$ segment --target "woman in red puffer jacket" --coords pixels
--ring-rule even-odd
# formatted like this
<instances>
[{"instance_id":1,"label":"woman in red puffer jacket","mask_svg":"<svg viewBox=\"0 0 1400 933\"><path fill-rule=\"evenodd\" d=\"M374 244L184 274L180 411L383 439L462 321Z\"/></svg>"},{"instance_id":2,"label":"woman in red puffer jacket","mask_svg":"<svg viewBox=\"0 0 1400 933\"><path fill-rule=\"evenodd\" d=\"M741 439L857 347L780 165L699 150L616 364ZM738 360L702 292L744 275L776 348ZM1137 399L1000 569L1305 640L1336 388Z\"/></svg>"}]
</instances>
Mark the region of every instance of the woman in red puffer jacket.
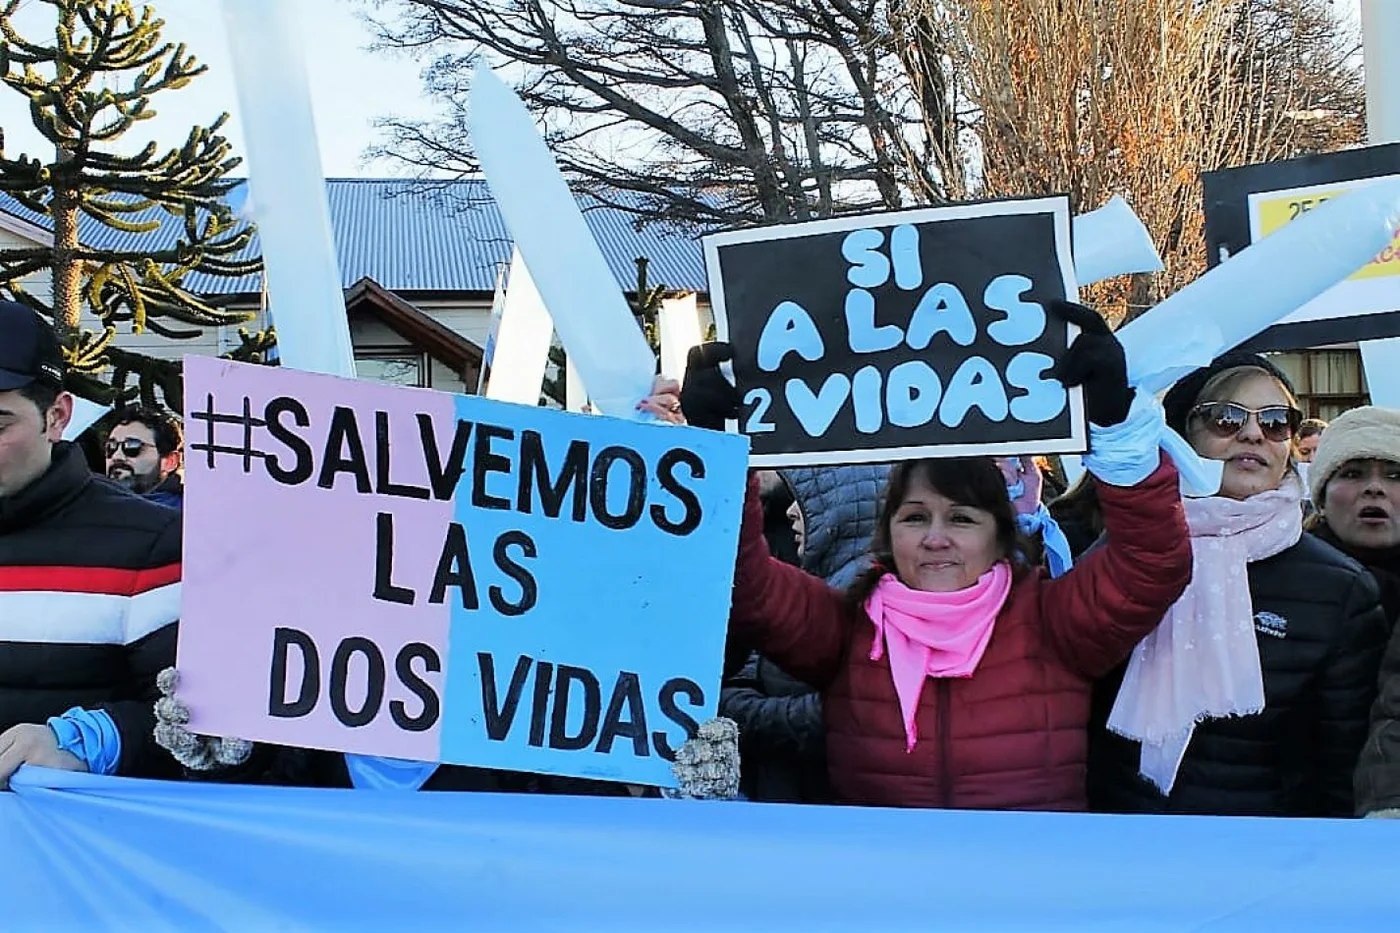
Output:
<instances>
[{"instance_id":1,"label":"woman in red puffer jacket","mask_svg":"<svg viewBox=\"0 0 1400 933\"><path fill-rule=\"evenodd\" d=\"M1091 427L1091 451L1085 463L1098 477L1107 541L1054 581L1019 559L1015 519L1001 473L990 458L907 461L894 468L872 546L875 566L846 593L768 555L756 483L750 479L735 576L730 635L822 691L830 780L837 801L876 806L1083 810L1091 682L1124 661L1182 593L1191 575L1190 549L1175 469L1157 451L1163 415L1155 402L1128 389L1121 348L1096 313L1057 302L1046 307L1085 329L1052 373L1067 386L1083 385ZM729 414L712 349L697 347L681 398L690 422L706 427Z\"/></svg>"}]
</instances>

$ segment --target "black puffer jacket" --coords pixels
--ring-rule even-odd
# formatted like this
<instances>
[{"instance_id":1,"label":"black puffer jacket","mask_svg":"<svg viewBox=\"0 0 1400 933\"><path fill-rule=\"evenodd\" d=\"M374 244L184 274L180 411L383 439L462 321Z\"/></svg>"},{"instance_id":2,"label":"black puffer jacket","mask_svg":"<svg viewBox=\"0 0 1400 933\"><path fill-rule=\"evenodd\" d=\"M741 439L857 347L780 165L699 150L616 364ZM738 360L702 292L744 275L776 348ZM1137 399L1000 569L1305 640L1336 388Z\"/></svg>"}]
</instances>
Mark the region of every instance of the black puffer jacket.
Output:
<instances>
[{"instance_id":1,"label":"black puffer jacket","mask_svg":"<svg viewBox=\"0 0 1400 933\"><path fill-rule=\"evenodd\" d=\"M1380 589L1381 601L1393 630L1400 615L1400 547L1381 549L1362 548L1348 545L1340 539L1325 521L1321 521L1311 530L1312 534L1356 560L1370 572L1376 580Z\"/></svg>"},{"instance_id":2,"label":"black puffer jacket","mask_svg":"<svg viewBox=\"0 0 1400 933\"><path fill-rule=\"evenodd\" d=\"M1352 816L1352 774L1366 735L1369 708L1376 694L1376 676L1388 632L1374 579L1356 562L1309 534L1291 548L1248 567L1267 708L1255 716L1207 721L1196 728L1170 797L1165 798L1137 774L1139 745L1107 732L1106 722L1124 673L1122 668L1096 688L1089 767L1090 808L1104 811L1331 817Z\"/></svg>"},{"instance_id":3,"label":"black puffer jacket","mask_svg":"<svg viewBox=\"0 0 1400 933\"><path fill-rule=\"evenodd\" d=\"M1361 562L1377 581L1392 634L1378 680L1379 694L1372 710L1369 734L1358 761L1354 783L1357 814L1363 816L1374 811L1400 811L1400 639L1397 621L1400 617L1400 547L1377 549L1350 547L1338 538L1324 520L1313 529L1313 534Z\"/></svg>"},{"instance_id":4,"label":"black puffer jacket","mask_svg":"<svg viewBox=\"0 0 1400 933\"><path fill-rule=\"evenodd\" d=\"M820 695L810 686L790 676L759 654L753 654L740 673L726 682L721 694L720 713L740 725L741 789L747 799L760 802L829 803L830 793L826 777L825 732Z\"/></svg>"}]
</instances>

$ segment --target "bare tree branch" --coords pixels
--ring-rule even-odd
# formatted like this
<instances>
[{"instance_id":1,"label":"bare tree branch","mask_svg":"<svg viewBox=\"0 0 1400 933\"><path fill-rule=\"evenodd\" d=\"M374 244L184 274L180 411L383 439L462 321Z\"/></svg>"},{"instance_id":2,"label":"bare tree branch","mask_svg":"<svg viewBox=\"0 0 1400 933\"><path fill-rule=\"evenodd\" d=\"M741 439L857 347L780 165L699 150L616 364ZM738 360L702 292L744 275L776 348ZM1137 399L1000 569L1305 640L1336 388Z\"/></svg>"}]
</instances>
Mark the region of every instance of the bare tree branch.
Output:
<instances>
[{"instance_id":1,"label":"bare tree branch","mask_svg":"<svg viewBox=\"0 0 1400 933\"><path fill-rule=\"evenodd\" d=\"M1078 211L1095 208L1117 193L1126 196L1148 227L1168 266L1164 273L1105 284L1091 292L1093 299L1119 317L1129 318L1199 276L1206 264L1199 175L1205 171L1339 148L1362 140L1364 96L1353 38L1335 20L1327 0L1134 0L1130 3L1104 3L1097 0L911 0L910 9L926 20L958 21L960 41L950 50L962 91L976 108L974 128L982 150L982 193L994 196L1068 192Z\"/></svg>"},{"instance_id":2,"label":"bare tree branch","mask_svg":"<svg viewBox=\"0 0 1400 933\"><path fill-rule=\"evenodd\" d=\"M465 119L468 67L480 58L505 67L527 104L538 115L562 169L596 193L611 185L638 216L725 226L788 220L941 199L945 166L928 166L925 154L939 147L926 138L927 123L919 105L934 91L913 92L896 51L897 36L888 26L887 0L686 0L374 0L371 22L381 46L425 57L424 86L443 108L443 117L429 122L385 121L388 137L376 154L393 155L415 170L474 171Z\"/></svg>"}]
</instances>

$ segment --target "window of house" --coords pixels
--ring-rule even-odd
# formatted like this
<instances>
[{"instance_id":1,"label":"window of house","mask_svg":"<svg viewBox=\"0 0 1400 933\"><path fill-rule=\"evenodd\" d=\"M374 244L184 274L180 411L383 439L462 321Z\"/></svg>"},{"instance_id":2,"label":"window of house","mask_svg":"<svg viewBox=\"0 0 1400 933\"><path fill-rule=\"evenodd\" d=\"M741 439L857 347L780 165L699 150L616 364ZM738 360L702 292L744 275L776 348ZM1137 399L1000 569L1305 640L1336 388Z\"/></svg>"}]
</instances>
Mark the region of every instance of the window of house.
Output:
<instances>
[{"instance_id":1,"label":"window of house","mask_svg":"<svg viewBox=\"0 0 1400 933\"><path fill-rule=\"evenodd\" d=\"M1270 359L1288 376L1293 383L1306 416L1331 420L1345 411L1369 403L1359 350L1352 348L1335 348L1331 349L1315 349L1270 355Z\"/></svg>"},{"instance_id":2,"label":"window of house","mask_svg":"<svg viewBox=\"0 0 1400 933\"><path fill-rule=\"evenodd\" d=\"M419 353L391 352L357 352L355 361L356 373L359 378L394 385L413 387L428 387L426 355Z\"/></svg>"}]
</instances>

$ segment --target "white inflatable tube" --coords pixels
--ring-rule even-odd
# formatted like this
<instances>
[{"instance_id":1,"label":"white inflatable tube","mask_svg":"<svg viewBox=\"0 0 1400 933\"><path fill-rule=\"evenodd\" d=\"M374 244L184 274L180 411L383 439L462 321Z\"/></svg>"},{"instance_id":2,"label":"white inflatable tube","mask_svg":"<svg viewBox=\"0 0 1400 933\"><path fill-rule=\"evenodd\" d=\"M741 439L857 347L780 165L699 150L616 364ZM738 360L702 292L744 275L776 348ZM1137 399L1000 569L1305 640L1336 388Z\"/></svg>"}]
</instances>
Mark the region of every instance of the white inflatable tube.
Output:
<instances>
[{"instance_id":1,"label":"white inflatable tube","mask_svg":"<svg viewBox=\"0 0 1400 933\"><path fill-rule=\"evenodd\" d=\"M1084 285L1125 274L1158 272L1165 268L1145 226L1122 197L1116 196L1101 208L1072 218L1073 262L1078 283Z\"/></svg>"},{"instance_id":2,"label":"white inflatable tube","mask_svg":"<svg viewBox=\"0 0 1400 933\"><path fill-rule=\"evenodd\" d=\"M574 361L593 405L606 415L645 421L634 406L650 394L657 362L627 304L617 278L606 261L532 119L519 98L488 67L477 66L470 94L469 122L474 151L515 244L520 251L570 359Z\"/></svg>"},{"instance_id":3,"label":"white inflatable tube","mask_svg":"<svg viewBox=\"0 0 1400 933\"><path fill-rule=\"evenodd\" d=\"M1128 357L1129 381L1134 385L1156 393L1170 386L1180 377L1256 335L1361 268L1389 244L1400 224L1400 180L1375 184L1334 198L1230 258L1118 331Z\"/></svg>"},{"instance_id":4,"label":"white inflatable tube","mask_svg":"<svg viewBox=\"0 0 1400 933\"><path fill-rule=\"evenodd\" d=\"M305 65L299 45L306 35L294 20L296 0L223 0L222 5L239 102L239 118L245 135L254 218L258 227L281 364L298 369L354 378L353 353L328 210Z\"/></svg>"},{"instance_id":5,"label":"white inflatable tube","mask_svg":"<svg viewBox=\"0 0 1400 933\"><path fill-rule=\"evenodd\" d=\"M1358 189L1328 201L1221 264L1118 331L1127 356L1129 383L1156 394L1166 389L1178 379L1251 338L1361 268L1390 243L1400 225L1400 181L1389 181ZM1163 445L1182 472L1184 490L1190 495L1210 495L1218 490L1221 466L1217 462L1201 460L1181 437L1169 431Z\"/></svg>"}]
</instances>

